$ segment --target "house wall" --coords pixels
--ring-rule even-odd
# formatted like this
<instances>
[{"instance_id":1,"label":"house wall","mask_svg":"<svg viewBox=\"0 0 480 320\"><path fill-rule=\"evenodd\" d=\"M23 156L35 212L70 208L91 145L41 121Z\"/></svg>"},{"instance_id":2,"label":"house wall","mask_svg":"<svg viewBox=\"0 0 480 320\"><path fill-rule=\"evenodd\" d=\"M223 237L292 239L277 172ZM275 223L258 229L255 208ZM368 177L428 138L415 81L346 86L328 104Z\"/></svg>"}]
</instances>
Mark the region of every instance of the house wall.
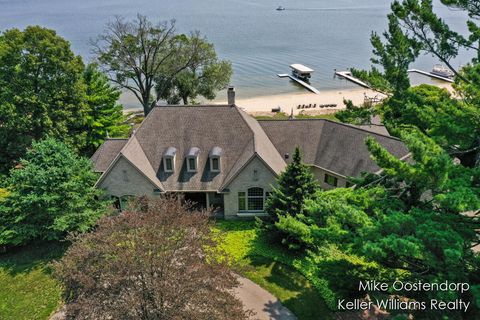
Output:
<instances>
[{"instance_id":1,"label":"house wall","mask_svg":"<svg viewBox=\"0 0 480 320\"><path fill-rule=\"evenodd\" d=\"M343 177L328 171L322 169L317 167L311 167L313 173L319 182L322 189L327 190L329 190L335 188L335 187L328 184L324 182L325 177L325 173L331 176L337 177L338 181L336 188L337 187L346 187L347 180Z\"/></svg>"},{"instance_id":2,"label":"house wall","mask_svg":"<svg viewBox=\"0 0 480 320\"><path fill-rule=\"evenodd\" d=\"M275 185L276 177L272 171L256 156L237 176L227 187L230 191L224 194L224 213L225 219L234 219L249 215L244 213L239 214L238 201L238 192L245 191L252 187L258 187L263 188L266 193L272 191L271 185ZM255 169L257 173L255 175Z\"/></svg>"},{"instance_id":3,"label":"house wall","mask_svg":"<svg viewBox=\"0 0 480 320\"><path fill-rule=\"evenodd\" d=\"M120 197L127 195L142 196L154 196L154 192L155 186L122 156L114 166L106 177L98 186L100 188L105 190L105 192L109 195Z\"/></svg>"}]
</instances>

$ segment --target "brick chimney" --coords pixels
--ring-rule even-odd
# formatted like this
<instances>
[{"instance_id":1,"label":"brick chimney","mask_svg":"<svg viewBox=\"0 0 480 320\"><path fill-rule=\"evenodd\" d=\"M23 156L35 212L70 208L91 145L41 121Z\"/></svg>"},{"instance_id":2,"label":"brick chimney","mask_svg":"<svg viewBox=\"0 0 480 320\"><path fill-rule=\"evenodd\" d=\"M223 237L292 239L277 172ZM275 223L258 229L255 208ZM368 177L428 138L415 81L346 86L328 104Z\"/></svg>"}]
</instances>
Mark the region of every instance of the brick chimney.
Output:
<instances>
[{"instance_id":1,"label":"brick chimney","mask_svg":"<svg viewBox=\"0 0 480 320\"><path fill-rule=\"evenodd\" d=\"M228 101L228 105L234 105L235 103L235 87L233 86L229 86L227 92Z\"/></svg>"}]
</instances>

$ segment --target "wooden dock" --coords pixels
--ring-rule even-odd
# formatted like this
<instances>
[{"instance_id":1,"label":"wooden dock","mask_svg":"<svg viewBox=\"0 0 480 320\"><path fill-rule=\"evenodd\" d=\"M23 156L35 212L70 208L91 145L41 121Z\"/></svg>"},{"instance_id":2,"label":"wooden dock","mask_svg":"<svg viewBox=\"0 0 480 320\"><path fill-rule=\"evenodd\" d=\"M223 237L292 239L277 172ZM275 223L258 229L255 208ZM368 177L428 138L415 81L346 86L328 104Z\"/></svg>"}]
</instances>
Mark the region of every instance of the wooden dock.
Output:
<instances>
[{"instance_id":1,"label":"wooden dock","mask_svg":"<svg viewBox=\"0 0 480 320\"><path fill-rule=\"evenodd\" d=\"M352 82L365 88L371 88L369 85L357 78L353 77L352 73L348 71L335 71L335 75L346 79Z\"/></svg>"},{"instance_id":2,"label":"wooden dock","mask_svg":"<svg viewBox=\"0 0 480 320\"><path fill-rule=\"evenodd\" d=\"M303 86L307 89L316 94L320 94L320 91L309 84L291 75L287 74L277 74L277 76L283 78L287 77Z\"/></svg>"},{"instance_id":3,"label":"wooden dock","mask_svg":"<svg viewBox=\"0 0 480 320\"><path fill-rule=\"evenodd\" d=\"M306 88L312 92L316 94L320 94L320 91L315 88L309 84L291 75L288 76L291 80L295 81Z\"/></svg>"},{"instance_id":4,"label":"wooden dock","mask_svg":"<svg viewBox=\"0 0 480 320\"><path fill-rule=\"evenodd\" d=\"M441 80L452 83L455 81L451 79L446 77L443 77L439 75L433 74L433 73L420 70L416 69L411 69L407 71L410 73L418 73L423 75Z\"/></svg>"}]
</instances>

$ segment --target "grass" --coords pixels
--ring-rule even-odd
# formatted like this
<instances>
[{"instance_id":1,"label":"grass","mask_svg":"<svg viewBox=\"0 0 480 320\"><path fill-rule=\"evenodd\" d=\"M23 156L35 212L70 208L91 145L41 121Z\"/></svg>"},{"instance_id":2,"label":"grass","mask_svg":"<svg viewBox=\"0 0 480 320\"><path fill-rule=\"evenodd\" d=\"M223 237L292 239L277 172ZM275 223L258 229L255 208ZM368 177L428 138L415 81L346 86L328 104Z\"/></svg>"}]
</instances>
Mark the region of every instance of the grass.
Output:
<instances>
[{"instance_id":1,"label":"grass","mask_svg":"<svg viewBox=\"0 0 480 320\"><path fill-rule=\"evenodd\" d=\"M318 315L322 315L322 319L330 319L332 313L312 283L306 278L292 265L295 258L281 248L273 246L262 239L255 227L255 221L218 221L217 226L218 230L224 232L224 237L221 247L238 263L240 273L265 289L275 296L301 320L318 319Z\"/></svg>"},{"instance_id":2,"label":"grass","mask_svg":"<svg viewBox=\"0 0 480 320\"><path fill-rule=\"evenodd\" d=\"M58 282L52 277L51 272L47 266L50 261L60 258L68 246L64 243L53 242L43 243L39 242L22 248L14 249L8 253L0 255L0 319L4 320L37 319L48 319L51 314L61 305L61 288Z\"/></svg>"},{"instance_id":3,"label":"grass","mask_svg":"<svg viewBox=\"0 0 480 320\"><path fill-rule=\"evenodd\" d=\"M237 263L238 271L274 295L301 320L318 319L319 314L324 319L331 319L332 313L317 289L299 270L295 262L300 257L295 257L280 247L273 246L263 239L255 227L255 221L218 221L216 225L216 231L221 233L225 236L220 245ZM48 265L52 260L61 258L67 248L67 244L55 242L39 242L31 245L13 250L6 254L0 255L0 319L4 320L31 319L48 319L55 310L62 304L60 284L53 278Z\"/></svg>"}]
</instances>

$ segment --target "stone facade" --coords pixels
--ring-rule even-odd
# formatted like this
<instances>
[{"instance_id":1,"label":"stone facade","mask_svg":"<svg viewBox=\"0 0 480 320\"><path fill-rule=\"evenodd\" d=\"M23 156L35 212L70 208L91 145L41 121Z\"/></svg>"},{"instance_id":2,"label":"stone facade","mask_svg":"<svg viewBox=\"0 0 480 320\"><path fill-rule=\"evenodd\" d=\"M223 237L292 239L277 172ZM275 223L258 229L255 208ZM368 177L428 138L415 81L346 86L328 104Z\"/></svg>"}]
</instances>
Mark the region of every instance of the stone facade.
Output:
<instances>
[{"instance_id":1,"label":"stone facade","mask_svg":"<svg viewBox=\"0 0 480 320\"><path fill-rule=\"evenodd\" d=\"M247 192L249 188L262 188L264 191L264 196L266 196L266 192L271 192L273 187L270 187L276 183L276 177L272 171L266 166L264 162L257 157L254 157L227 187L228 192L224 194L224 215L226 219L233 219L252 216L262 214L257 212L254 214L247 212L239 212L238 203L238 192Z\"/></svg>"},{"instance_id":2,"label":"stone facade","mask_svg":"<svg viewBox=\"0 0 480 320\"><path fill-rule=\"evenodd\" d=\"M96 186L106 191L105 192L109 195L120 198L126 196L155 196L154 190L157 188L148 179L127 160L121 156L111 169L109 174Z\"/></svg>"}]
</instances>

